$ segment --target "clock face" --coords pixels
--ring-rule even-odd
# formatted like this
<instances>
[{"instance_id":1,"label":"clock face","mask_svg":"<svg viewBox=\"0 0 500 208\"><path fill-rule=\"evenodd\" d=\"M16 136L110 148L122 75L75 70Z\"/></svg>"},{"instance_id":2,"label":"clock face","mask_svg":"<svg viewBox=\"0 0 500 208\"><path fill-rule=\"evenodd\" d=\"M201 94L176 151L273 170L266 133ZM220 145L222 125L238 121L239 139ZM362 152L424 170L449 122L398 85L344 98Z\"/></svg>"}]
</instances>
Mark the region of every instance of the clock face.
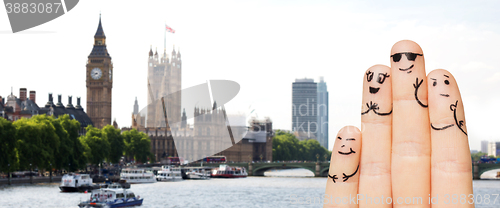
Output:
<instances>
[{"instance_id":1,"label":"clock face","mask_svg":"<svg viewBox=\"0 0 500 208\"><path fill-rule=\"evenodd\" d=\"M110 68L109 70L109 80L113 79L112 78L112 72Z\"/></svg>"},{"instance_id":2,"label":"clock face","mask_svg":"<svg viewBox=\"0 0 500 208\"><path fill-rule=\"evenodd\" d=\"M91 77L96 80L101 78L102 74L102 73L101 69L97 68L93 68L95 69L92 69L91 73Z\"/></svg>"}]
</instances>

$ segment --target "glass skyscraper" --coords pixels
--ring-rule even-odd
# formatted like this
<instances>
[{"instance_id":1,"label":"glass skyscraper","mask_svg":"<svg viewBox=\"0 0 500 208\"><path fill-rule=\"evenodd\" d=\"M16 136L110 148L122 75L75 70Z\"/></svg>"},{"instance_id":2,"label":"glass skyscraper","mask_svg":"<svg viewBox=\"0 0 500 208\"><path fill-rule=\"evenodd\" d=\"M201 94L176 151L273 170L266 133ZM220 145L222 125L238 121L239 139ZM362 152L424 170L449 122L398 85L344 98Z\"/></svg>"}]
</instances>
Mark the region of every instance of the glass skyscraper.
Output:
<instances>
[{"instance_id":1,"label":"glass skyscraper","mask_svg":"<svg viewBox=\"0 0 500 208\"><path fill-rule=\"evenodd\" d=\"M312 79L303 78L305 79L296 79L292 86L292 131L300 133L300 135L304 135L305 138L315 138L317 130L317 83Z\"/></svg>"},{"instance_id":2,"label":"glass skyscraper","mask_svg":"<svg viewBox=\"0 0 500 208\"><path fill-rule=\"evenodd\" d=\"M328 98L328 94L326 82L325 83L323 77L320 77L320 80L317 86L317 112L318 110L317 122L318 126L316 136L318 141L321 145L327 149L328 149L328 130L329 124L328 126L329 119L328 115L329 111Z\"/></svg>"},{"instance_id":3,"label":"glass skyscraper","mask_svg":"<svg viewBox=\"0 0 500 208\"><path fill-rule=\"evenodd\" d=\"M292 131L294 131L299 140L308 139L316 139L320 144L322 146L328 149L328 95L326 83L324 82L323 77L320 77L320 83L315 83L313 79L303 78L305 79L296 79L292 86Z\"/></svg>"}]
</instances>

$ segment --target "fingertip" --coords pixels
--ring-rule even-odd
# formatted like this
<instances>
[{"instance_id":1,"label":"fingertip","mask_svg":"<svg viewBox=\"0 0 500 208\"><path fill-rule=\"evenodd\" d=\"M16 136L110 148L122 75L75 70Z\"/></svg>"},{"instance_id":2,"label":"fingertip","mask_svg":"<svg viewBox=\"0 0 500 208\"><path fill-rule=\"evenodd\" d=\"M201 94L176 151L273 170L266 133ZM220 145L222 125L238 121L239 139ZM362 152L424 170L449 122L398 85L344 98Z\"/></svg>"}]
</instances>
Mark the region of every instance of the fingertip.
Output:
<instances>
[{"instance_id":1,"label":"fingertip","mask_svg":"<svg viewBox=\"0 0 500 208\"><path fill-rule=\"evenodd\" d=\"M396 100L409 100L415 97L415 87L420 85L421 80L425 80L426 75L425 70L425 62L423 50L418 44L410 40L403 40L394 44L391 50L390 57L392 75L393 99ZM427 99L427 91L425 82L423 88L418 88L419 92L416 99ZM420 105L425 108L426 103L422 100L418 100Z\"/></svg>"},{"instance_id":2,"label":"fingertip","mask_svg":"<svg viewBox=\"0 0 500 208\"><path fill-rule=\"evenodd\" d=\"M359 129L357 127L353 126L346 126L339 130L339 131L336 138L336 141L333 148L332 154L337 153L341 156L346 156L356 154L359 159L359 153L361 149L361 133Z\"/></svg>"},{"instance_id":3,"label":"fingertip","mask_svg":"<svg viewBox=\"0 0 500 208\"><path fill-rule=\"evenodd\" d=\"M391 49L391 55L395 53L400 52L406 50L408 50L412 52L416 52L423 53L423 52L420 46L415 42L411 40L402 40L397 42L396 42Z\"/></svg>"},{"instance_id":4,"label":"fingertip","mask_svg":"<svg viewBox=\"0 0 500 208\"><path fill-rule=\"evenodd\" d=\"M466 135L465 116L462 100L457 82L454 77L449 71L442 69L437 69L430 72L427 77L428 81L429 118L430 116L431 128L434 130L445 130L443 127L454 125Z\"/></svg>"},{"instance_id":5,"label":"fingertip","mask_svg":"<svg viewBox=\"0 0 500 208\"><path fill-rule=\"evenodd\" d=\"M364 77L363 88L362 104L361 109L362 121L368 121L391 122L386 118L390 117L392 110L392 82L391 71L390 67L383 65L375 65L366 70Z\"/></svg>"},{"instance_id":6,"label":"fingertip","mask_svg":"<svg viewBox=\"0 0 500 208\"><path fill-rule=\"evenodd\" d=\"M340 129L338 135L347 135L345 134L354 135L360 135L360 130L355 126L350 125L346 126Z\"/></svg>"}]
</instances>

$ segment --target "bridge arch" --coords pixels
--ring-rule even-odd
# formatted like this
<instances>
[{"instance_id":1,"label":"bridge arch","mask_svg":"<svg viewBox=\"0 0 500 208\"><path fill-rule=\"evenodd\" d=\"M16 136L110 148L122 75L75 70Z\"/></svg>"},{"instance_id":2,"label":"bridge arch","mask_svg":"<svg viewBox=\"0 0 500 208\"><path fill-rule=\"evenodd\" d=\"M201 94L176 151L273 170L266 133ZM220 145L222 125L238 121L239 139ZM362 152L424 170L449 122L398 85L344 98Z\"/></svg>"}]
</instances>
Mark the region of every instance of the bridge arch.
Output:
<instances>
[{"instance_id":1,"label":"bridge arch","mask_svg":"<svg viewBox=\"0 0 500 208\"><path fill-rule=\"evenodd\" d=\"M328 176L329 168L330 167L324 167L326 168L322 168L320 171L320 176L323 177L327 177Z\"/></svg>"},{"instance_id":2,"label":"bridge arch","mask_svg":"<svg viewBox=\"0 0 500 208\"><path fill-rule=\"evenodd\" d=\"M480 179L481 177L484 173L485 173L489 171L495 170L499 170L497 171L500 172L500 166L496 166L498 167L489 167L480 169L478 175Z\"/></svg>"},{"instance_id":3,"label":"bridge arch","mask_svg":"<svg viewBox=\"0 0 500 208\"><path fill-rule=\"evenodd\" d=\"M298 168L302 168L306 169L310 171L314 174L315 172L315 167L314 163L313 165L305 163L265 163L262 165L254 165L252 173L253 173L253 176L264 176L264 172L268 170L275 169L287 169Z\"/></svg>"}]
</instances>

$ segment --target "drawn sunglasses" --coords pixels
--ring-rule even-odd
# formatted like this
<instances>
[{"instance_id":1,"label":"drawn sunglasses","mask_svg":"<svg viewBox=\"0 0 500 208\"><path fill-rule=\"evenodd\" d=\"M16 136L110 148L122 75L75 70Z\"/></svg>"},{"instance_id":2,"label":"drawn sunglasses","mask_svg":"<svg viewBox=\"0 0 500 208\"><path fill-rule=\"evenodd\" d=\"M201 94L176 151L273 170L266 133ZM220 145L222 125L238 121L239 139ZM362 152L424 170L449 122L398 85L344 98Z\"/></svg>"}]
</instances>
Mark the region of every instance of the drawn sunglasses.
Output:
<instances>
[{"instance_id":1,"label":"drawn sunglasses","mask_svg":"<svg viewBox=\"0 0 500 208\"><path fill-rule=\"evenodd\" d=\"M410 52L403 52L401 53L396 53L390 56L391 57L392 57L394 62L399 62L402 56L402 54L406 55L406 56L409 61L415 61L416 57L419 56L423 56L423 54L419 54Z\"/></svg>"}]
</instances>

